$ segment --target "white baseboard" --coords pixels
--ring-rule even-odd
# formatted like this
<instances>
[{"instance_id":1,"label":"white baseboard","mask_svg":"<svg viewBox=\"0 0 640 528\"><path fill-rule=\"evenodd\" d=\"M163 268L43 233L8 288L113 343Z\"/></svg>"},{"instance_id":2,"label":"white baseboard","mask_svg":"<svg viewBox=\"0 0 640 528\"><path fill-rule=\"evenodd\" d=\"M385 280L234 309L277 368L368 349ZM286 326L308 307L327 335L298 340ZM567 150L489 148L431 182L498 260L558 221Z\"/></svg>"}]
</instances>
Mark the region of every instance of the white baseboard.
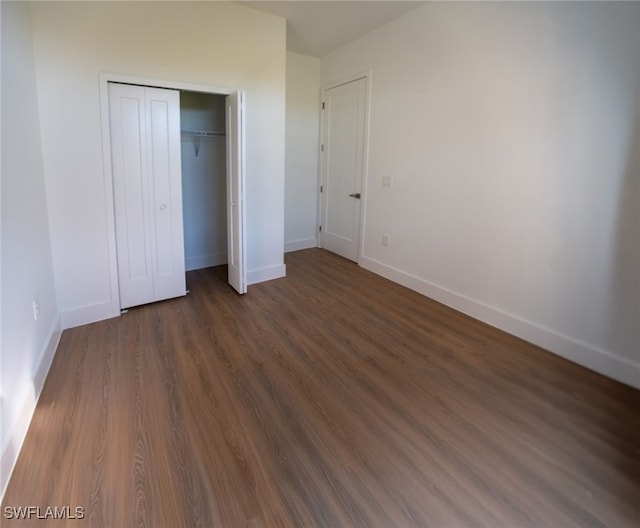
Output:
<instances>
[{"instance_id":1,"label":"white baseboard","mask_svg":"<svg viewBox=\"0 0 640 528\"><path fill-rule=\"evenodd\" d=\"M618 356L590 344L559 333L553 330L484 304L474 299L469 298L366 256L362 256L358 264L366 269L479 320L525 340L573 362L628 385L640 389L640 364Z\"/></svg>"},{"instance_id":2,"label":"white baseboard","mask_svg":"<svg viewBox=\"0 0 640 528\"><path fill-rule=\"evenodd\" d=\"M286 266L284 264L262 268L255 270L251 270L247 272L247 284L249 285L267 281L284 277L286 276Z\"/></svg>"},{"instance_id":3,"label":"white baseboard","mask_svg":"<svg viewBox=\"0 0 640 528\"><path fill-rule=\"evenodd\" d=\"M107 301L66 311L61 313L62 328L65 329L71 328L118 316L120 315L120 308L117 301Z\"/></svg>"},{"instance_id":4,"label":"white baseboard","mask_svg":"<svg viewBox=\"0 0 640 528\"><path fill-rule=\"evenodd\" d=\"M284 249L285 253L295 251L307 249L314 248L318 246L317 241L315 237L311 238L301 239L285 242Z\"/></svg>"},{"instance_id":5,"label":"white baseboard","mask_svg":"<svg viewBox=\"0 0 640 528\"><path fill-rule=\"evenodd\" d=\"M210 254L202 256L186 258L185 261L185 270L189 271L211 267L220 265L227 264L227 252L219 252L221 253Z\"/></svg>"},{"instance_id":6,"label":"white baseboard","mask_svg":"<svg viewBox=\"0 0 640 528\"><path fill-rule=\"evenodd\" d=\"M0 501L2 500L25 438L46 378L61 337L62 329L60 316L55 318L39 362L32 378L33 391L27 390L22 402L20 414L17 420L13 423L7 436L8 440L3 448L0 463Z\"/></svg>"}]
</instances>

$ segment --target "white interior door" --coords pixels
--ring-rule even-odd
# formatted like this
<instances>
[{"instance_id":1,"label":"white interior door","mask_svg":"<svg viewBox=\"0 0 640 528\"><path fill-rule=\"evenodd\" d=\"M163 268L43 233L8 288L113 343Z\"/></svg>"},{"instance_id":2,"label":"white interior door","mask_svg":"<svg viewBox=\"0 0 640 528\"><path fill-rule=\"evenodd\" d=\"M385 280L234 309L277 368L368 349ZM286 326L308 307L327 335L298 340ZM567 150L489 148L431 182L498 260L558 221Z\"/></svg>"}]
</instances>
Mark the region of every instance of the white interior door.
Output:
<instances>
[{"instance_id":1,"label":"white interior door","mask_svg":"<svg viewBox=\"0 0 640 528\"><path fill-rule=\"evenodd\" d=\"M109 103L118 271L121 309L186 294L184 258L180 145L179 91L113 83L109 83Z\"/></svg>"},{"instance_id":2,"label":"white interior door","mask_svg":"<svg viewBox=\"0 0 640 528\"><path fill-rule=\"evenodd\" d=\"M153 301L153 289L151 241L148 235L150 224L149 181L147 177L146 130L144 88L139 86L109 83L109 103L114 196L118 273L121 309Z\"/></svg>"},{"instance_id":3,"label":"white interior door","mask_svg":"<svg viewBox=\"0 0 640 528\"><path fill-rule=\"evenodd\" d=\"M320 234L322 247L357 262L359 253L361 222L361 203L364 161L366 105L366 79L362 78L324 91L322 173L322 193L323 215Z\"/></svg>"},{"instance_id":4,"label":"white interior door","mask_svg":"<svg viewBox=\"0 0 640 528\"><path fill-rule=\"evenodd\" d=\"M245 220L245 174L244 151L244 115L245 93L241 91L226 96L227 174L227 226L228 264L228 282L238 293L243 294L247 292L246 275Z\"/></svg>"},{"instance_id":5,"label":"white interior door","mask_svg":"<svg viewBox=\"0 0 640 528\"><path fill-rule=\"evenodd\" d=\"M154 288L154 301L185 295L186 291L183 214L181 159L180 102L180 91L155 88L145 88L146 117L148 134L147 141L149 175L152 182L151 208L153 233L151 233Z\"/></svg>"}]
</instances>

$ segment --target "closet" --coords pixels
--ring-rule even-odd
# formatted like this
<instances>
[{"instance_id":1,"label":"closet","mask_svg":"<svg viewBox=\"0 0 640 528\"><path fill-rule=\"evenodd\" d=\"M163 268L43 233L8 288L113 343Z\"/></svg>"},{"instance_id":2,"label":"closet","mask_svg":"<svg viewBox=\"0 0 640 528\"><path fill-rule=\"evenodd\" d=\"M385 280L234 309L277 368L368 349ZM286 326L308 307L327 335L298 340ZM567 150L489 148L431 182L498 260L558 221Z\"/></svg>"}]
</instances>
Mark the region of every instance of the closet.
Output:
<instances>
[{"instance_id":1,"label":"closet","mask_svg":"<svg viewBox=\"0 0 640 528\"><path fill-rule=\"evenodd\" d=\"M246 293L244 224L244 93L239 92L225 96L113 82L108 82L111 162L112 168L118 277L121 309L184 295L186 291L185 271L228 263L229 284L240 293Z\"/></svg>"},{"instance_id":2,"label":"closet","mask_svg":"<svg viewBox=\"0 0 640 528\"><path fill-rule=\"evenodd\" d=\"M182 171L186 269L191 270L227 263L228 283L240 294L247 292L245 235L244 118L244 92L240 91L226 96L208 93L181 91L182 160Z\"/></svg>"},{"instance_id":3,"label":"closet","mask_svg":"<svg viewBox=\"0 0 640 528\"><path fill-rule=\"evenodd\" d=\"M184 228L185 266L187 271L225 264L227 263L226 159L225 95L180 91L182 193Z\"/></svg>"}]
</instances>

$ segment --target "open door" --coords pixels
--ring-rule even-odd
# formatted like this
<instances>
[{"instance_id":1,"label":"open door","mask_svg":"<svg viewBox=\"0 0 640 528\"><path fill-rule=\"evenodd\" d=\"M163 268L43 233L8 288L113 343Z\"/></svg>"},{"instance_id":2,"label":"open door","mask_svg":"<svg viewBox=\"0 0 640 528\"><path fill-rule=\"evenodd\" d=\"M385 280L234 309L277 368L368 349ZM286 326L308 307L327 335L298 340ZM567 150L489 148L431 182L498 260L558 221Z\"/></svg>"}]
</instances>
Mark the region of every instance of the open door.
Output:
<instances>
[{"instance_id":1,"label":"open door","mask_svg":"<svg viewBox=\"0 0 640 528\"><path fill-rule=\"evenodd\" d=\"M245 219L245 193L244 134L244 108L245 94L243 90L226 96L227 178L227 219L228 283L240 294L245 294L247 289L246 280Z\"/></svg>"}]
</instances>

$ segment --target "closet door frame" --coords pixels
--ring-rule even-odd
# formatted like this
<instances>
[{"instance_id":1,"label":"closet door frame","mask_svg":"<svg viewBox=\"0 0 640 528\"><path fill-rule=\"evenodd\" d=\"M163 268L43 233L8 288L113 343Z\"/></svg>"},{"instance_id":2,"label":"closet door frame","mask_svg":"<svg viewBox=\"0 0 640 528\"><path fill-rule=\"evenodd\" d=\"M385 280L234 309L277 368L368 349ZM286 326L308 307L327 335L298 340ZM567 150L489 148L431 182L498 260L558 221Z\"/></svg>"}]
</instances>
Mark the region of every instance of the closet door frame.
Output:
<instances>
[{"instance_id":1,"label":"closet door frame","mask_svg":"<svg viewBox=\"0 0 640 528\"><path fill-rule=\"evenodd\" d=\"M111 139L109 108L109 95L108 82L121 83L152 87L199 92L226 96L238 91L238 88L232 88L220 86L206 85L111 73L104 72L99 74L99 86L101 117L103 166L106 213L106 223L108 242L108 253L110 284L110 297L108 301L109 309L103 313L105 318L117 316L121 313L121 306L119 286L116 244L115 214L112 165L111 156Z\"/></svg>"}]
</instances>

